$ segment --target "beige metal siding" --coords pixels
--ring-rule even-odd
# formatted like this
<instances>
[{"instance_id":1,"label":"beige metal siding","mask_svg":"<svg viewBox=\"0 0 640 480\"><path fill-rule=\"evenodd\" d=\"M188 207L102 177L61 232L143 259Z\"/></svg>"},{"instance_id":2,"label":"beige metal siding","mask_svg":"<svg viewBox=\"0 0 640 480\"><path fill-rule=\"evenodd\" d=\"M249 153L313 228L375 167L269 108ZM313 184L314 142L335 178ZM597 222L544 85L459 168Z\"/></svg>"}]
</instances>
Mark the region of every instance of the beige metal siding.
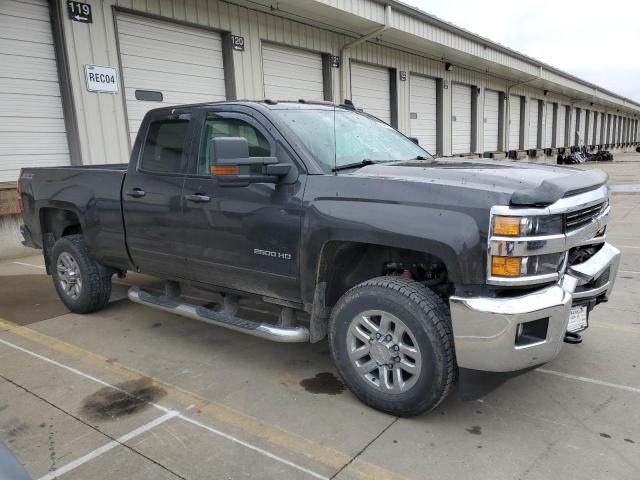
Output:
<instances>
[{"instance_id":1,"label":"beige metal siding","mask_svg":"<svg viewBox=\"0 0 640 480\"><path fill-rule=\"evenodd\" d=\"M264 78L262 64L262 44L269 43L340 56L342 46L356 37L333 31L325 21L323 28L281 17L277 9L265 11L255 3L244 2L249 8L230 2L214 0L187 1L183 0L85 0L93 6L93 24L89 26L72 21L66 16L66 2L60 2L60 13L64 24L66 47L68 52L75 113L77 117L82 159L85 163L121 162L126 160L129 152L126 112L122 92L112 95L92 93L86 90L83 67L87 64L118 66L119 62L113 16L114 6L175 20L186 22L243 36L245 40L245 50L232 53L237 98L260 99L265 97ZM365 42L349 50L341 60L341 69L330 69L335 102L351 97L351 78L348 57L354 61L442 79L448 89L444 91L442 133L444 155L451 155L451 85L456 82L504 92L512 82L496 76L466 69L461 65L452 71L445 71L443 62L412 53L401 45L384 46L385 35L379 41ZM350 11L356 17L366 17L379 24L384 21L384 5L369 0L325 1L333 2L332 9L345 18L343 11ZM410 82L397 81L399 129L406 133L411 132ZM482 42L459 49L472 48L493 61L511 63L506 57L500 58L492 48L483 49ZM395 10L391 20L412 29L426 28L424 22L404 16L398 17ZM417 35L432 38L436 44L460 41L457 36L438 37L447 32L431 30ZM542 97L542 91L526 84L512 87L511 94ZM551 88L546 100L568 104L572 97L553 93L562 88ZM563 79L543 72L543 77L552 84L562 85ZM620 101L590 90L595 100ZM536 76L539 72L537 65L527 65L522 69ZM483 132L483 115L477 115L476 131ZM514 74L520 71L517 62L508 66ZM479 102L479 112L483 112L483 97ZM294 2L289 2L290 9L295 10ZM567 86L578 88L580 83ZM345 72L341 83L340 72Z\"/></svg>"},{"instance_id":2,"label":"beige metal siding","mask_svg":"<svg viewBox=\"0 0 640 480\"><path fill-rule=\"evenodd\" d=\"M220 34L173 23L129 15L119 14L117 18L118 36L129 129L132 145L142 120L147 111L165 105L170 105L225 100L225 91L222 46ZM135 90L161 91L163 98L162 102L136 100Z\"/></svg>"},{"instance_id":3,"label":"beige metal siding","mask_svg":"<svg viewBox=\"0 0 640 480\"><path fill-rule=\"evenodd\" d=\"M362 64L357 62L351 62L351 82L352 100L356 108L364 111L378 118L387 123L391 122L390 74L388 68Z\"/></svg>"},{"instance_id":4,"label":"beige metal siding","mask_svg":"<svg viewBox=\"0 0 640 480\"><path fill-rule=\"evenodd\" d=\"M484 151L497 151L500 125L499 122L499 93L491 90L485 90L484 101L484 131L483 135L484 143Z\"/></svg>"},{"instance_id":5,"label":"beige metal siding","mask_svg":"<svg viewBox=\"0 0 640 480\"><path fill-rule=\"evenodd\" d=\"M533 149L538 147L537 141L538 133L538 123L539 119L538 100L534 98L529 98L529 113L528 136L528 148Z\"/></svg>"},{"instance_id":6,"label":"beige metal siding","mask_svg":"<svg viewBox=\"0 0 640 480\"><path fill-rule=\"evenodd\" d=\"M520 147L520 137L521 115L521 97L517 95L510 95L509 102L510 102L509 109L510 107L509 122L509 135L508 150L518 150Z\"/></svg>"},{"instance_id":7,"label":"beige metal siding","mask_svg":"<svg viewBox=\"0 0 640 480\"><path fill-rule=\"evenodd\" d=\"M410 75L410 130L411 136L418 138L421 146L431 153L435 153L437 144L437 123L436 92L436 81L435 79L417 75Z\"/></svg>"},{"instance_id":8,"label":"beige metal siding","mask_svg":"<svg viewBox=\"0 0 640 480\"><path fill-rule=\"evenodd\" d=\"M471 115L472 109L471 104L472 100L471 87L467 85L452 84L452 107L451 111L452 139L452 154L465 153L469 153L471 149L472 120Z\"/></svg>"},{"instance_id":9,"label":"beige metal siding","mask_svg":"<svg viewBox=\"0 0 640 480\"><path fill-rule=\"evenodd\" d=\"M70 160L63 113L48 5L46 0L19 1L15 0L2 0L0 4L0 106L0 181L13 181L18 178L20 168L46 166L68 165Z\"/></svg>"},{"instance_id":10,"label":"beige metal siding","mask_svg":"<svg viewBox=\"0 0 640 480\"><path fill-rule=\"evenodd\" d=\"M262 57L264 92L264 98L295 100L301 99L310 100L324 100L322 58L321 54L304 50L266 43L262 47Z\"/></svg>"}]
</instances>

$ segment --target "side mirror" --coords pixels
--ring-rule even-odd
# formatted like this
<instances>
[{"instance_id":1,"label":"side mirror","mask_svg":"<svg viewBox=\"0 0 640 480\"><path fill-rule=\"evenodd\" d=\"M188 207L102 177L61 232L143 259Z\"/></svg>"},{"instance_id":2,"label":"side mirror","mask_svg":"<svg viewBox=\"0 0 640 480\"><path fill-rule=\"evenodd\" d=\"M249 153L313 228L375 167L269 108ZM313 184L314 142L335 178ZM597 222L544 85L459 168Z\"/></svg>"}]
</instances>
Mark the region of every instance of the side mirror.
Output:
<instances>
[{"instance_id":1,"label":"side mirror","mask_svg":"<svg viewBox=\"0 0 640 480\"><path fill-rule=\"evenodd\" d=\"M286 176L291 168L291 164L279 163L277 157L250 157L248 142L244 137L222 137L209 140L209 161L211 175L217 179L220 185L229 186L246 186L252 183L277 183L281 177Z\"/></svg>"}]
</instances>

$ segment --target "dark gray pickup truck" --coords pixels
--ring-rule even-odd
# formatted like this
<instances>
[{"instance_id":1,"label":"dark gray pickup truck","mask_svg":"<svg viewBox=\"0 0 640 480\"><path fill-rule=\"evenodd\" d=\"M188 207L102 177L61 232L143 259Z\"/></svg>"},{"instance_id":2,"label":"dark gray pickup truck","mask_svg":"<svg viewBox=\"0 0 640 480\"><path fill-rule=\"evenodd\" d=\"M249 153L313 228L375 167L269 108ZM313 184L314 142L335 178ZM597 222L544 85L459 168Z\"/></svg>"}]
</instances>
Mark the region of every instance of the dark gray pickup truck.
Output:
<instances>
[{"instance_id":1,"label":"dark gray pickup truck","mask_svg":"<svg viewBox=\"0 0 640 480\"><path fill-rule=\"evenodd\" d=\"M62 301L74 312L87 313L107 306L113 276L136 270L166 280L165 294L153 294L134 287L128 292L131 300L165 311L280 342L317 342L327 337L339 375L363 402L386 412L409 417L436 407L451 391L460 371L511 372L529 369L554 359L565 341L579 341L593 306L608 299L617 271L620 252L604 240L610 208L604 172L481 159L434 159L412 140L374 118L346 106L307 102L239 101L162 108L149 112L142 123L128 165L114 165L23 169L18 186L24 221L25 245L43 249L47 268ZM279 321L268 324L239 316L241 303L257 299L279 306ZM193 298L221 297L218 308Z\"/></svg>"}]
</instances>

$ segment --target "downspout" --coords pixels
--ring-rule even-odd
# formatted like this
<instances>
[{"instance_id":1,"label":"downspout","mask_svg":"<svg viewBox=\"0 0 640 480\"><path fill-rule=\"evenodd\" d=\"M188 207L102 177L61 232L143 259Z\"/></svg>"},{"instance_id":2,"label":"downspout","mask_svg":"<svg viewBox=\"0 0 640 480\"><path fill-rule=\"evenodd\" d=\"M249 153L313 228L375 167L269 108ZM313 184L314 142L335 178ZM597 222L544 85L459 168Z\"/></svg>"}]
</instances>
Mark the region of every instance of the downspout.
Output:
<instances>
[{"instance_id":1,"label":"downspout","mask_svg":"<svg viewBox=\"0 0 640 480\"><path fill-rule=\"evenodd\" d=\"M350 59L348 51L352 48L370 39L375 37L386 30L390 27L391 13L391 5L385 5L384 24L380 27L343 45L340 50L340 96L338 100L339 104L347 98L347 74L350 69Z\"/></svg>"}]
</instances>

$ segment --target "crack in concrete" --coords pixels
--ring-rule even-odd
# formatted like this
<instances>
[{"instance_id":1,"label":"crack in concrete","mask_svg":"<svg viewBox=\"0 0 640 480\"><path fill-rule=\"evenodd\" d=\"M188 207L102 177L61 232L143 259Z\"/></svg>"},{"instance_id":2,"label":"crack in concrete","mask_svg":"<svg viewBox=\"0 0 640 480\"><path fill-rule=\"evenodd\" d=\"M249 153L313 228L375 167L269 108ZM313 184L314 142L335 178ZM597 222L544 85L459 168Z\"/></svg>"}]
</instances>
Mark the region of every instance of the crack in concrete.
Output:
<instances>
[{"instance_id":1,"label":"crack in concrete","mask_svg":"<svg viewBox=\"0 0 640 480\"><path fill-rule=\"evenodd\" d=\"M393 421L384 428L370 441L359 451L346 463L334 474L330 478L330 480L334 480L339 474L347 468L360 456L379 438L395 424L399 419L399 417L394 417Z\"/></svg>"}]
</instances>

